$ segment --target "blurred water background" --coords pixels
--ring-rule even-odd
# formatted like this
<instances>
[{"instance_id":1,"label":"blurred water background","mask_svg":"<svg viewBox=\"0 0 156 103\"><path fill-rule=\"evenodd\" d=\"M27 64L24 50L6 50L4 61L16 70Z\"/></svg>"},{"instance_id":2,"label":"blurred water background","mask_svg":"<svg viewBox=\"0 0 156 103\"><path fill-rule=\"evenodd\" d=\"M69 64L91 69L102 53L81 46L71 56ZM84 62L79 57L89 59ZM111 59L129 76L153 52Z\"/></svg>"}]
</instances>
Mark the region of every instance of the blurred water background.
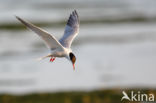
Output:
<instances>
[{"instance_id":1,"label":"blurred water background","mask_svg":"<svg viewBox=\"0 0 156 103\"><path fill-rule=\"evenodd\" d=\"M0 3L0 93L8 93L19 94L37 92L41 92L74 91L82 90L86 91L111 88L128 88L137 87L156 88L156 62L156 0L79 0L75 1L69 0L1 0ZM76 71L73 71L71 63L67 59L58 58L52 63L49 62L49 58L41 61L36 61L36 59L49 53L49 52L41 39L34 33L23 26L20 22L16 20L15 15L16 15L37 25L45 29L59 39L63 34L65 25L69 15L75 8L77 10L80 18L80 30L79 34L73 43L72 48L77 58L76 65Z\"/></svg>"}]
</instances>

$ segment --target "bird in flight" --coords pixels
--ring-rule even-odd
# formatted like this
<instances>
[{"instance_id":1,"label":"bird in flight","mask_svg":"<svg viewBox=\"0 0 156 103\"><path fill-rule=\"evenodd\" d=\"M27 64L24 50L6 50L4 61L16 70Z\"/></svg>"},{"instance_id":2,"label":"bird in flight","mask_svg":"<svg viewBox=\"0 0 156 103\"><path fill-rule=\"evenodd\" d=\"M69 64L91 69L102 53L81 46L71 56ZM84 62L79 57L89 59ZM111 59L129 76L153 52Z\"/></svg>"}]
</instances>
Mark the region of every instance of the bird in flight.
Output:
<instances>
[{"instance_id":1,"label":"bird in flight","mask_svg":"<svg viewBox=\"0 0 156 103\"><path fill-rule=\"evenodd\" d=\"M56 38L49 33L38 27L29 22L24 20L17 16L15 17L28 28L30 29L41 37L46 45L50 50L50 53L46 56L40 58L40 60L45 59L43 58L51 57L50 62L53 62L54 61L56 57L64 57L68 59L70 62L71 60L71 62L73 66L74 71L75 69L75 64L76 58L70 47L71 47L72 42L73 40L77 35L79 31L79 19L78 14L76 10L74 10L70 15L65 28L63 37L58 41Z\"/></svg>"}]
</instances>

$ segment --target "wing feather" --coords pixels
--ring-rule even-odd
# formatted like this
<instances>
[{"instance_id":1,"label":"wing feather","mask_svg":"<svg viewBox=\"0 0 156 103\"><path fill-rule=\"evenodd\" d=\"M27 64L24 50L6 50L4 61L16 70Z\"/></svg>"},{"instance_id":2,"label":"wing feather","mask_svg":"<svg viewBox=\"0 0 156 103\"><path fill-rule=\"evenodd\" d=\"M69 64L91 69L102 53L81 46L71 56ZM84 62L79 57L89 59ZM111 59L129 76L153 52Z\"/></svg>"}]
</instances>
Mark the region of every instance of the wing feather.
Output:
<instances>
[{"instance_id":1,"label":"wing feather","mask_svg":"<svg viewBox=\"0 0 156 103\"><path fill-rule=\"evenodd\" d=\"M59 48L63 48L61 44L56 40L56 38L45 31L38 27L26 21L25 21L19 17L17 15L16 18L27 27L39 35L44 41L47 47L53 50L54 49Z\"/></svg>"},{"instance_id":2,"label":"wing feather","mask_svg":"<svg viewBox=\"0 0 156 103\"><path fill-rule=\"evenodd\" d=\"M69 48L71 47L71 44L74 38L75 38L79 31L79 18L77 13L75 9L70 15L69 20L68 18L67 24L65 28L64 35L63 36L59 41L64 47Z\"/></svg>"}]
</instances>

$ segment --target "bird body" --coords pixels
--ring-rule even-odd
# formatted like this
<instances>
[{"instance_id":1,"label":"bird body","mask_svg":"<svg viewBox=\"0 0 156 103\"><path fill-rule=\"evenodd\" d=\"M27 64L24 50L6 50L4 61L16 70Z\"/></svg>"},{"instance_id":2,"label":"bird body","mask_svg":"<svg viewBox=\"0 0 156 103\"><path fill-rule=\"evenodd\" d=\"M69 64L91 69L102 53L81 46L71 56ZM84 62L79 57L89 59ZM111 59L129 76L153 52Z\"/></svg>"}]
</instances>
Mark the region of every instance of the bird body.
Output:
<instances>
[{"instance_id":1,"label":"bird body","mask_svg":"<svg viewBox=\"0 0 156 103\"><path fill-rule=\"evenodd\" d=\"M72 52L71 47L70 49L72 42L77 35L79 31L79 18L77 13L75 9L70 15L69 20L68 18L67 24L65 28L64 34L62 38L58 41L55 37L50 34L42 29L36 26L31 23L24 20L17 16L16 17L17 19L27 27L33 31L41 37L44 41L44 42L48 48L49 48L51 52L46 56L40 58L40 60L45 59L43 58L51 57L50 61L54 61L56 57L64 57L71 61L73 65L74 70L75 68L75 64L76 58L74 54Z\"/></svg>"},{"instance_id":2,"label":"bird body","mask_svg":"<svg viewBox=\"0 0 156 103\"><path fill-rule=\"evenodd\" d=\"M68 57L68 55L71 51L72 53L72 50L67 48L64 48L64 46L61 50L60 48L53 50L51 50L51 54L55 57ZM62 51L62 49L63 49L63 50Z\"/></svg>"}]
</instances>

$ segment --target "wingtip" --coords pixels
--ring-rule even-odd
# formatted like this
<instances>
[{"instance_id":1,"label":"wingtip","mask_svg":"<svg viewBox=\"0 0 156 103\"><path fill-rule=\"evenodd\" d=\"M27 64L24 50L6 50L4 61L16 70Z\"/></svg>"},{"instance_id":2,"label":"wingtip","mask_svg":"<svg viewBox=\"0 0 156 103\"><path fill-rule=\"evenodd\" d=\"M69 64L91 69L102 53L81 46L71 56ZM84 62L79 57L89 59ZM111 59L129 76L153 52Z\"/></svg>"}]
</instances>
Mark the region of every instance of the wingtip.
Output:
<instances>
[{"instance_id":1,"label":"wingtip","mask_svg":"<svg viewBox=\"0 0 156 103\"><path fill-rule=\"evenodd\" d=\"M77 10L75 9L74 9L71 14L77 14Z\"/></svg>"},{"instance_id":2,"label":"wingtip","mask_svg":"<svg viewBox=\"0 0 156 103\"><path fill-rule=\"evenodd\" d=\"M76 8L75 10L74 8L74 12L77 12Z\"/></svg>"},{"instance_id":3,"label":"wingtip","mask_svg":"<svg viewBox=\"0 0 156 103\"><path fill-rule=\"evenodd\" d=\"M74 11L73 10L72 14L76 14L77 16L77 12L75 8Z\"/></svg>"},{"instance_id":4,"label":"wingtip","mask_svg":"<svg viewBox=\"0 0 156 103\"><path fill-rule=\"evenodd\" d=\"M77 10L75 8L74 11L71 13L75 14L78 20L79 23L80 21L79 20L79 16Z\"/></svg>"},{"instance_id":5,"label":"wingtip","mask_svg":"<svg viewBox=\"0 0 156 103\"><path fill-rule=\"evenodd\" d=\"M15 15L16 19L22 22L23 21L20 17Z\"/></svg>"},{"instance_id":6,"label":"wingtip","mask_svg":"<svg viewBox=\"0 0 156 103\"><path fill-rule=\"evenodd\" d=\"M78 16L78 13L76 9L74 11Z\"/></svg>"},{"instance_id":7,"label":"wingtip","mask_svg":"<svg viewBox=\"0 0 156 103\"><path fill-rule=\"evenodd\" d=\"M74 22L75 20L77 24L78 23L79 25L80 22L78 14L75 8L71 13L67 22L67 25L72 26L70 25L74 25L73 21ZM76 20L77 20L78 21L76 21Z\"/></svg>"},{"instance_id":8,"label":"wingtip","mask_svg":"<svg viewBox=\"0 0 156 103\"><path fill-rule=\"evenodd\" d=\"M13 16L17 17L15 18L19 20L20 18L16 15Z\"/></svg>"},{"instance_id":9,"label":"wingtip","mask_svg":"<svg viewBox=\"0 0 156 103\"><path fill-rule=\"evenodd\" d=\"M17 20L18 20L26 26L26 27L31 28L31 26L34 24L30 24L29 22L27 22L21 18L17 16L15 16Z\"/></svg>"}]
</instances>

